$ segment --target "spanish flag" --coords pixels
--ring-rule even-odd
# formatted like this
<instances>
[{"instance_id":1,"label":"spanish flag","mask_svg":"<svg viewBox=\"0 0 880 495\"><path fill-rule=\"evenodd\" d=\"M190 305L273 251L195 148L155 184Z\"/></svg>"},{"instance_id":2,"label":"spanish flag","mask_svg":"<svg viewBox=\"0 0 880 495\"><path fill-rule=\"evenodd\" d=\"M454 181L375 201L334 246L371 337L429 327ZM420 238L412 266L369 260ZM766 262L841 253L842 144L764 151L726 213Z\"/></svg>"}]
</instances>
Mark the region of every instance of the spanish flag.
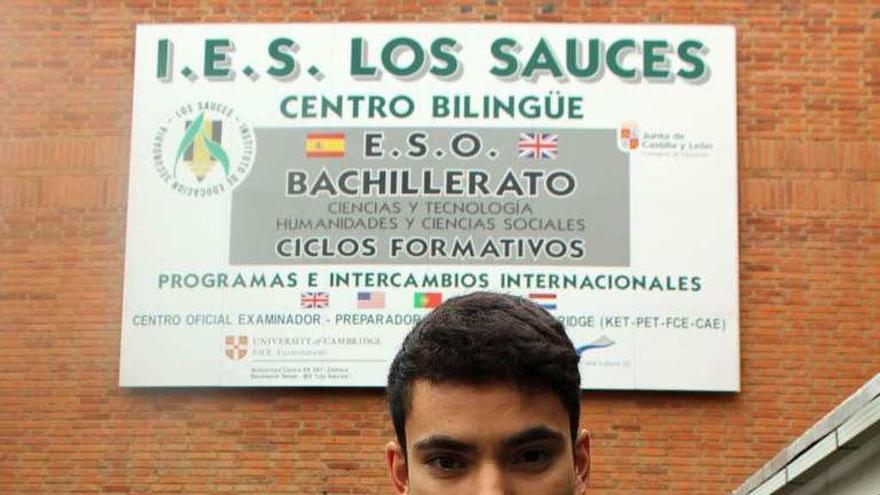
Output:
<instances>
[{"instance_id":1,"label":"spanish flag","mask_svg":"<svg viewBox=\"0 0 880 495\"><path fill-rule=\"evenodd\" d=\"M341 157L345 156L345 133L339 133L315 132L313 133L307 133L305 149L306 151L306 157Z\"/></svg>"}]
</instances>

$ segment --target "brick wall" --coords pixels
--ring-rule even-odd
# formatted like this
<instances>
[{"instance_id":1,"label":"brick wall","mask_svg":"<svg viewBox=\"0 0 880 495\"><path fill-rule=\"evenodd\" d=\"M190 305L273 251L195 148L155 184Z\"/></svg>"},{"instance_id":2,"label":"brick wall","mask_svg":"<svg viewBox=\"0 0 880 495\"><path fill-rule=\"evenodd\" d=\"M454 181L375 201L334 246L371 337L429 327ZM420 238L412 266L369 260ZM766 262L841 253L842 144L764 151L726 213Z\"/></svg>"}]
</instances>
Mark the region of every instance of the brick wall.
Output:
<instances>
[{"instance_id":1,"label":"brick wall","mask_svg":"<svg viewBox=\"0 0 880 495\"><path fill-rule=\"evenodd\" d=\"M583 420L595 436L594 494L662 493L720 494L729 491L880 368L880 147L875 136L880 125L880 6L870 1L809 2L523 1L244 1L60 1L0 0L0 5L0 447L0 493L301 493L312 494L389 493L379 452L392 435L380 390L121 390L117 385L134 27L138 22L371 21L492 21L725 23L737 25L743 391L740 395L669 393L587 393Z\"/></svg>"}]
</instances>

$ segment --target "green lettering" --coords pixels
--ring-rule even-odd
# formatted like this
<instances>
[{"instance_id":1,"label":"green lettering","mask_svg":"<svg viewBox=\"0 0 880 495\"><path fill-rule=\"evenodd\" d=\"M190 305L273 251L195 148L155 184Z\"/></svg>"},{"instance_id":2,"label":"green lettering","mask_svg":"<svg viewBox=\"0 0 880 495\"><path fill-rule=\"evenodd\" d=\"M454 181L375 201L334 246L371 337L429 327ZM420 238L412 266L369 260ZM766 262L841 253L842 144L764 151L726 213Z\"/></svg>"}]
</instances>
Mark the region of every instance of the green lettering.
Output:
<instances>
[{"instance_id":1,"label":"green lettering","mask_svg":"<svg viewBox=\"0 0 880 495\"><path fill-rule=\"evenodd\" d=\"M444 50L444 48L452 48L458 43L455 39L444 37L434 41L431 46L431 56L445 63L445 67L431 67L430 72L435 75L443 77L453 75L458 69L458 61L454 54Z\"/></svg>"},{"instance_id":2,"label":"green lettering","mask_svg":"<svg viewBox=\"0 0 880 495\"><path fill-rule=\"evenodd\" d=\"M669 45L665 40L645 40L643 44L643 53L644 75L647 78L656 78L663 79L668 77L670 73L668 67L665 52Z\"/></svg>"},{"instance_id":3,"label":"green lettering","mask_svg":"<svg viewBox=\"0 0 880 495\"><path fill-rule=\"evenodd\" d=\"M296 68L296 64L293 56L288 51L295 45L294 41L288 38L277 38L270 43L268 50L270 58L282 64L278 67L270 67L267 72L271 75L279 78L292 75Z\"/></svg>"},{"instance_id":4,"label":"green lettering","mask_svg":"<svg viewBox=\"0 0 880 495\"><path fill-rule=\"evenodd\" d=\"M301 116L305 118L313 118L317 117L315 108L316 104L316 96L312 95L306 95L301 98Z\"/></svg>"},{"instance_id":5,"label":"green lettering","mask_svg":"<svg viewBox=\"0 0 880 495\"><path fill-rule=\"evenodd\" d=\"M631 49L635 49L635 42L631 39L622 39L616 41L610 45L607 54L607 65L613 74L625 79L634 79L637 74L635 69L626 69L619 64L619 59L620 52L627 48Z\"/></svg>"},{"instance_id":6,"label":"green lettering","mask_svg":"<svg viewBox=\"0 0 880 495\"><path fill-rule=\"evenodd\" d=\"M158 79L164 80L168 79L171 71L170 63L169 48L170 43L168 39L160 39L158 47L157 66L157 71L156 75Z\"/></svg>"},{"instance_id":7,"label":"green lettering","mask_svg":"<svg viewBox=\"0 0 880 495\"><path fill-rule=\"evenodd\" d=\"M588 63L586 67L579 66L580 58L580 44L577 39L571 38L566 41L566 67L568 72L574 76L580 78L589 78L597 74L599 70L601 58L600 51L600 40L591 38L588 42Z\"/></svg>"},{"instance_id":8,"label":"green lettering","mask_svg":"<svg viewBox=\"0 0 880 495\"><path fill-rule=\"evenodd\" d=\"M678 70L677 75L685 79L694 80L703 77L706 72L706 64L698 54L704 49L704 44L697 40L686 40L679 45L677 52L679 57L682 61L691 65L692 67L689 71L683 68Z\"/></svg>"},{"instance_id":9,"label":"green lettering","mask_svg":"<svg viewBox=\"0 0 880 495\"><path fill-rule=\"evenodd\" d=\"M525 79L531 77L536 71L547 70L555 77L562 77L562 71L550 47L542 37L532 53L523 71L522 75Z\"/></svg>"},{"instance_id":10,"label":"green lettering","mask_svg":"<svg viewBox=\"0 0 880 495\"><path fill-rule=\"evenodd\" d=\"M381 55L383 67L395 76L408 76L417 72L425 62L425 53L420 44L412 38L400 37L393 39L384 46ZM402 67L397 66L394 60L394 56L397 51L403 48L409 48L413 53L413 60L408 66Z\"/></svg>"},{"instance_id":11,"label":"green lettering","mask_svg":"<svg viewBox=\"0 0 880 495\"><path fill-rule=\"evenodd\" d=\"M363 38L353 38L351 41L351 48L350 71L352 76L374 76L377 72L377 68L365 65L364 43Z\"/></svg>"},{"instance_id":12,"label":"green lettering","mask_svg":"<svg viewBox=\"0 0 880 495\"><path fill-rule=\"evenodd\" d=\"M205 44L204 71L204 76L208 78L224 78L230 75L230 71L228 67L230 60L227 51L232 48L232 43L227 39L206 39Z\"/></svg>"},{"instance_id":13,"label":"green lettering","mask_svg":"<svg viewBox=\"0 0 880 495\"><path fill-rule=\"evenodd\" d=\"M491 54L497 60L504 63L504 65L491 67L490 73L499 77L508 77L516 74L519 68L517 58L507 51L517 45L516 39L508 38L498 38L491 44Z\"/></svg>"}]
</instances>

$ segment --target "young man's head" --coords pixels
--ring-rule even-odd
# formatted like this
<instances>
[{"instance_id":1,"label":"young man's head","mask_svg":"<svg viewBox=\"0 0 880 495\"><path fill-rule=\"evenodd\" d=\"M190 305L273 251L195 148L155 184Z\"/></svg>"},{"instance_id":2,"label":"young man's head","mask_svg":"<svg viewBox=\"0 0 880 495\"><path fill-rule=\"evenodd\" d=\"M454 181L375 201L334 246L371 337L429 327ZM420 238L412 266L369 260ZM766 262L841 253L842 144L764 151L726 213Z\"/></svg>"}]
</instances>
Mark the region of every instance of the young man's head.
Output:
<instances>
[{"instance_id":1,"label":"young man's head","mask_svg":"<svg viewBox=\"0 0 880 495\"><path fill-rule=\"evenodd\" d=\"M585 489L589 472L589 438L586 430L579 430L580 394L579 358L561 323L534 303L519 297L485 292L480 292L447 300L413 328L392 364L388 381L388 398L397 439L385 449L395 491L414 495L503 494L579 495Z\"/></svg>"}]
</instances>

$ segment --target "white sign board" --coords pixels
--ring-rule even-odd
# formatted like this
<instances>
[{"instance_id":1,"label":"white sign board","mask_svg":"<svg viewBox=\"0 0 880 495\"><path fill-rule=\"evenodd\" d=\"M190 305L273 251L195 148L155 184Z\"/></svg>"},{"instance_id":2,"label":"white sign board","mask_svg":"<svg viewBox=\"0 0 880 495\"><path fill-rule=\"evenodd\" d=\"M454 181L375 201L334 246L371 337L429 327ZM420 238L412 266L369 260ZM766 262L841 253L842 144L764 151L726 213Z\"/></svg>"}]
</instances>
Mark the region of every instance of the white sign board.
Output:
<instances>
[{"instance_id":1,"label":"white sign board","mask_svg":"<svg viewBox=\"0 0 880 495\"><path fill-rule=\"evenodd\" d=\"M735 35L732 27L641 25L505 24L223 24L215 25L141 25L137 32L120 380L122 386L383 386L390 361L407 331L443 299L476 290L502 291L534 299L564 322L580 354L584 388L736 391L739 387L735 66Z\"/></svg>"}]
</instances>

